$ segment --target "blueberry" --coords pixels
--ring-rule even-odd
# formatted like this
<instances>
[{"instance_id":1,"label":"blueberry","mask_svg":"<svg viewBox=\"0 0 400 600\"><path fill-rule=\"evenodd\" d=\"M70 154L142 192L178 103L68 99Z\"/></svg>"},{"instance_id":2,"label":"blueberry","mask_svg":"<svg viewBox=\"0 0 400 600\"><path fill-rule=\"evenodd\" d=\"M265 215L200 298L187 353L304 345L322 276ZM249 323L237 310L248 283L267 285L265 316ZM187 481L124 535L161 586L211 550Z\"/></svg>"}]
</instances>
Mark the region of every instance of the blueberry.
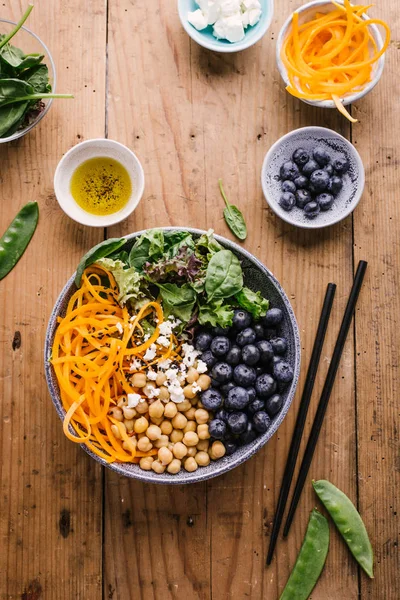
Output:
<instances>
[{"instance_id":1,"label":"blueberry","mask_svg":"<svg viewBox=\"0 0 400 600\"><path fill-rule=\"evenodd\" d=\"M247 411L250 416L252 416L257 412L265 409L265 404L263 400L259 398L256 398L255 400L249 403L247 407Z\"/></svg>"},{"instance_id":2,"label":"blueberry","mask_svg":"<svg viewBox=\"0 0 400 600\"><path fill-rule=\"evenodd\" d=\"M334 199L333 195L328 193L322 193L316 197L316 201L319 205L322 211L326 211L330 209L332 207Z\"/></svg>"},{"instance_id":3,"label":"blueberry","mask_svg":"<svg viewBox=\"0 0 400 600\"><path fill-rule=\"evenodd\" d=\"M286 211L288 211L292 210L296 203L294 194L289 192L285 192L280 196L279 203L282 208Z\"/></svg>"},{"instance_id":4,"label":"blueberry","mask_svg":"<svg viewBox=\"0 0 400 600\"><path fill-rule=\"evenodd\" d=\"M327 175L332 176L334 172L334 170L332 164L327 164L324 168L324 170L329 174Z\"/></svg>"},{"instance_id":5,"label":"blueberry","mask_svg":"<svg viewBox=\"0 0 400 600\"><path fill-rule=\"evenodd\" d=\"M309 160L309 155L303 148L299 148L297 149L296 149L292 156L293 161L300 167L304 166Z\"/></svg>"},{"instance_id":6,"label":"blueberry","mask_svg":"<svg viewBox=\"0 0 400 600\"><path fill-rule=\"evenodd\" d=\"M217 381L217 380L211 377L211 387L214 388L219 388L221 386L221 382Z\"/></svg>"},{"instance_id":7,"label":"blueberry","mask_svg":"<svg viewBox=\"0 0 400 600\"><path fill-rule=\"evenodd\" d=\"M201 393L200 397L203 405L206 409L214 411L221 407L223 399L220 393L216 390L211 388Z\"/></svg>"},{"instance_id":8,"label":"blueberry","mask_svg":"<svg viewBox=\"0 0 400 600\"><path fill-rule=\"evenodd\" d=\"M315 171L311 174L310 181L314 189L318 192L322 192L326 190L329 183L330 178L327 172L323 168Z\"/></svg>"},{"instance_id":9,"label":"blueberry","mask_svg":"<svg viewBox=\"0 0 400 600\"><path fill-rule=\"evenodd\" d=\"M215 413L214 418L217 419L227 422L227 418L229 413L223 408L221 408Z\"/></svg>"},{"instance_id":10,"label":"blueberry","mask_svg":"<svg viewBox=\"0 0 400 600\"><path fill-rule=\"evenodd\" d=\"M211 334L207 332L200 332L195 339L195 346L196 350L203 352L209 349L211 343L213 338Z\"/></svg>"},{"instance_id":11,"label":"blueberry","mask_svg":"<svg viewBox=\"0 0 400 600\"><path fill-rule=\"evenodd\" d=\"M228 425L232 433L239 435L246 431L247 427L248 419L245 413L241 412L233 412L228 417Z\"/></svg>"},{"instance_id":12,"label":"blueberry","mask_svg":"<svg viewBox=\"0 0 400 600\"><path fill-rule=\"evenodd\" d=\"M259 433L263 433L267 431L271 423L271 419L265 411L257 411L253 417L253 423L254 427Z\"/></svg>"},{"instance_id":13,"label":"blueberry","mask_svg":"<svg viewBox=\"0 0 400 600\"><path fill-rule=\"evenodd\" d=\"M305 215L309 218L314 218L318 215L320 211L320 207L318 203L316 201L312 201L305 205L304 210Z\"/></svg>"},{"instance_id":14,"label":"blueberry","mask_svg":"<svg viewBox=\"0 0 400 600\"><path fill-rule=\"evenodd\" d=\"M246 388L253 386L257 378L255 369L243 364L239 364L241 365L236 366L233 372L233 378L236 384Z\"/></svg>"},{"instance_id":15,"label":"blueberry","mask_svg":"<svg viewBox=\"0 0 400 600\"><path fill-rule=\"evenodd\" d=\"M257 346L253 344L248 344L242 348L242 357L243 363L249 366L255 366L260 359L260 352Z\"/></svg>"},{"instance_id":16,"label":"blueberry","mask_svg":"<svg viewBox=\"0 0 400 600\"><path fill-rule=\"evenodd\" d=\"M226 455L229 456L233 454L237 449L237 445L235 442L231 441L224 441L225 451L226 449Z\"/></svg>"},{"instance_id":17,"label":"blueberry","mask_svg":"<svg viewBox=\"0 0 400 600\"><path fill-rule=\"evenodd\" d=\"M276 337L271 339L270 342L271 345L275 354L281 355L285 353L287 349L287 340L284 338L280 338Z\"/></svg>"},{"instance_id":18,"label":"blueberry","mask_svg":"<svg viewBox=\"0 0 400 600\"><path fill-rule=\"evenodd\" d=\"M220 386L220 390L224 397L225 397L228 395L229 391L235 387L235 384L231 381L229 382L224 384Z\"/></svg>"},{"instance_id":19,"label":"blueberry","mask_svg":"<svg viewBox=\"0 0 400 600\"><path fill-rule=\"evenodd\" d=\"M319 169L319 165L318 164L315 160L311 159L302 167L302 173L308 177L312 176L311 175L314 171Z\"/></svg>"},{"instance_id":20,"label":"blueberry","mask_svg":"<svg viewBox=\"0 0 400 600\"><path fill-rule=\"evenodd\" d=\"M296 189L307 189L309 182L308 178L306 176L302 175L300 175L300 176L296 178L294 182ZM290 190L284 190L287 191L292 191Z\"/></svg>"},{"instance_id":21,"label":"blueberry","mask_svg":"<svg viewBox=\"0 0 400 600\"><path fill-rule=\"evenodd\" d=\"M343 182L341 178L335 175L331 177L327 188L328 192L329 192L335 196L336 195L340 192L343 186Z\"/></svg>"},{"instance_id":22,"label":"blueberry","mask_svg":"<svg viewBox=\"0 0 400 600\"><path fill-rule=\"evenodd\" d=\"M337 159L333 162L333 166L336 172L340 175L344 174L345 173L349 170L350 166L349 162L346 158L342 157L342 158Z\"/></svg>"},{"instance_id":23,"label":"blueberry","mask_svg":"<svg viewBox=\"0 0 400 600\"><path fill-rule=\"evenodd\" d=\"M256 340L260 340L264 338L264 329L261 323L258 323L253 326L253 327L256 334Z\"/></svg>"},{"instance_id":24,"label":"blueberry","mask_svg":"<svg viewBox=\"0 0 400 600\"><path fill-rule=\"evenodd\" d=\"M311 201L312 199L311 194L308 190L300 189L296 192L296 203L297 207L303 209L305 205Z\"/></svg>"},{"instance_id":25,"label":"blueberry","mask_svg":"<svg viewBox=\"0 0 400 600\"><path fill-rule=\"evenodd\" d=\"M280 171L280 176L281 180L285 181L286 180L294 181L295 178L300 174L299 171L298 166L292 161L287 161L281 166Z\"/></svg>"},{"instance_id":26,"label":"blueberry","mask_svg":"<svg viewBox=\"0 0 400 600\"><path fill-rule=\"evenodd\" d=\"M255 330L249 327L245 327L247 328L243 330L237 335L236 340L237 344L241 347L242 347L249 344L253 344L256 340L256 335Z\"/></svg>"},{"instance_id":27,"label":"blueberry","mask_svg":"<svg viewBox=\"0 0 400 600\"><path fill-rule=\"evenodd\" d=\"M225 362L233 366L235 366L239 364L241 359L241 349L239 346L233 345L230 349L225 358Z\"/></svg>"},{"instance_id":28,"label":"blueberry","mask_svg":"<svg viewBox=\"0 0 400 600\"><path fill-rule=\"evenodd\" d=\"M246 407L249 402L249 395L246 389L242 387L237 386L232 389L228 394L225 400L224 406L228 411L241 410Z\"/></svg>"},{"instance_id":29,"label":"blueberry","mask_svg":"<svg viewBox=\"0 0 400 600\"><path fill-rule=\"evenodd\" d=\"M257 395L261 398L266 398L272 395L276 390L277 386L276 382L272 376L268 374L263 374L257 378L255 386L256 391Z\"/></svg>"},{"instance_id":30,"label":"blueberry","mask_svg":"<svg viewBox=\"0 0 400 600\"><path fill-rule=\"evenodd\" d=\"M262 340L257 343L257 348L259 349L260 353L260 360L261 364L266 364L272 359L273 355L273 350L272 346L270 342L266 340Z\"/></svg>"},{"instance_id":31,"label":"blueberry","mask_svg":"<svg viewBox=\"0 0 400 600\"><path fill-rule=\"evenodd\" d=\"M217 381L220 384L228 383L232 379L232 375L233 371L231 366L224 362L219 362L214 365L211 371L211 377Z\"/></svg>"},{"instance_id":32,"label":"blueberry","mask_svg":"<svg viewBox=\"0 0 400 600\"><path fill-rule=\"evenodd\" d=\"M275 327L280 324L283 318L283 313L281 309L277 308L272 308L267 311L265 316L264 316L262 321L264 326L269 327Z\"/></svg>"},{"instance_id":33,"label":"blueberry","mask_svg":"<svg viewBox=\"0 0 400 600\"><path fill-rule=\"evenodd\" d=\"M252 321L250 313L242 309L235 309L233 318L232 325L235 330L240 331L250 326Z\"/></svg>"},{"instance_id":34,"label":"blueberry","mask_svg":"<svg viewBox=\"0 0 400 600\"><path fill-rule=\"evenodd\" d=\"M248 422L246 429L239 437L239 440L241 444L248 444L255 440L257 437L257 433L254 428L252 423Z\"/></svg>"},{"instance_id":35,"label":"blueberry","mask_svg":"<svg viewBox=\"0 0 400 600\"><path fill-rule=\"evenodd\" d=\"M293 380L294 375L292 367L288 363L284 361L278 361L274 366L273 370L273 374L276 380L281 383L288 383Z\"/></svg>"},{"instance_id":36,"label":"blueberry","mask_svg":"<svg viewBox=\"0 0 400 600\"><path fill-rule=\"evenodd\" d=\"M285 192L295 193L296 189L296 186L294 182L289 180L287 180L282 182L281 189L284 193Z\"/></svg>"},{"instance_id":37,"label":"blueberry","mask_svg":"<svg viewBox=\"0 0 400 600\"><path fill-rule=\"evenodd\" d=\"M229 327L223 328L219 326L217 326L212 328L212 334L215 336L227 336L229 333Z\"/></svg>"},{"instance_id":38,"label":"blueberry","mask_svg":"<svg viewBox=\"0 0 400 600\"><path fill-rule=\"evenodd\" d=\"M256 392L254 387L248 387L247 390L249 398L249 402L251 402L255 400L256 398Z\"/></svg>"},{"instance_id":39,"label":"blueberry","mask_svg":"<svg viewBox=\"0 0 400 600\"><path fill-rule=\"evenodd\" d=\"M217 419L213 419L209 424L209 430L210 436L218 440L223 440L226 433L226 431L227 427L225 422L223 420Z\"/></svg>"},{"instance_id":40,"label":"blueberry","mask_svg":"<svg viewBox=\"0 0 400 600\"><path fill-rule=\"evenodd\" d=\"M256 367L256 375L257 377L264 373L264 371L263 367L259 366L260 367Z\"/></svg>"},{"instance_id":41,"label":"blueberry","mask_svg":"<svg viewBox=\"0 0 400 600\"><path fill-rule=\"evenodd\" d=\"M230 350L231 344L229 340L226 336L217 336L212 340L210 348L212 352L216 357L220 358L225 356L228 352Z\"/></svg>"},{"instance_id":42,"label":"blueberry","mask_svg":"<svg viewBox=\"0 0 400 600\"><path fill-rule=\"evenodd\" d=\"M279 394L275 394L269 398L265 401L265 408L267 412L271 418L275 416L281 409L283 404L283 399Z\"/></svg>"},{"instance_id":43,"label":"blueberry","mask_svg":"<svg viewBox=\"0 0 400 600\"><path fill-rule=\"evenodd\" d=\"M330 161L331 160L330 156L326 150L322 147L321 146L317 146L313 151L313 157L318 164L322 167L326 166Z\"/></svg>"},{"instance_id":44,"label":"blueberry","mask_svg":"<svg viewBox=\"0 0 400 600\"><path fill-rule=\"evenodd\" d=\"M216 364L217 360L217 358L212 354L211 350L206 350L208 351L203 352L200 357L201 360L206 363L208 369L210 369Z\"/></svg>"}]
</instances>

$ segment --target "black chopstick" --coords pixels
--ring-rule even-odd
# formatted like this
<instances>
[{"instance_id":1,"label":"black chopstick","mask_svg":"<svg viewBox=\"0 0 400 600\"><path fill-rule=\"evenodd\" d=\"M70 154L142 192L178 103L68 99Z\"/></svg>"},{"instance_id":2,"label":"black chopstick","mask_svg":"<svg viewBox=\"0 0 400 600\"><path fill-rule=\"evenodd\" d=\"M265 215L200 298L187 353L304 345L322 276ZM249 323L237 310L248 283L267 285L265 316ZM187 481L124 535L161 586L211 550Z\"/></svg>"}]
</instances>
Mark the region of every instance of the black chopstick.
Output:
<instances>
[{"instance_id":1,"label":"black chopstick","mask_svg":"<svg viewBox=\"0 0 400 600\"><path fill-rule=\"evenodd\" d=\"M278 501L275 514L266 563L268 565L271 563L288 496L303 433L311 397L319 364L336 289L336 285L329 282L326 292L312 352L301 400L283 477Z\"/></svg>"},{"instance_id":2,"label":"black chopstick","mask_svg":"<svg viewBox=\"0 0 400 600\"><path fill-rule=\"evenodd\" d=\"M324 418L331 394L347 336L351 323L356 304L361 288L367 266L367 261L360 261L356 273L339 332L321 396L309 438L300 468L299 473L284 529L283 536L287 536L292 522L304 484L307 477Z\"/></svg>"}]
</instances>

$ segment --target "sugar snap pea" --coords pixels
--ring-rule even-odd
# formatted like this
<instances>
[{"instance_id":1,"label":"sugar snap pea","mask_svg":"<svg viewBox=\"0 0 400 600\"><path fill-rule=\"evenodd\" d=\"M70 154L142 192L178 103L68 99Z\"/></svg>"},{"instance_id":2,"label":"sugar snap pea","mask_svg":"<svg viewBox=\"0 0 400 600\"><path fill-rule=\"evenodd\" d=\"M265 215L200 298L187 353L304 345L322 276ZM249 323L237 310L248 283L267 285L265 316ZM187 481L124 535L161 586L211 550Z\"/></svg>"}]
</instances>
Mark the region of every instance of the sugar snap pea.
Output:
<instances>
[{"instance_id":1,"label":"sugar snap pea","mask_svg":"<svg viewBox=\"0 0 400 600\"><path fill-rule=\"evenodd\" d=\"M313 481L313 486L317 495L326 508L354 557L370 578L373 578L373 550L364 524L359 513L349 498L339 489L327 480L321 480L317 481Z\"/></svg>"},{"instance_id":2,"label":"sugar snap pea","mask_svg":"<svg viewBox=\"0 0 400 600\"><path fill-rule=\"evenodd\" d=\"M39 210L37 202L29 202L23 207L14 219L0 240L0 280L4 278L13 268L22 256L32 237L37 226L39 214Z\"/></svg>"},{"instance_id":3,"label":"sugar snap pea","mask_svg":"<svg viewBox=\"0 0 400 600\"><path fill-rule=\"evenodd\" d=\"M280 600L307 600L318 580L324 566L329 546L329 527L327 519L315 509L311 513L305 537L294 567L280 598Z\"/></svg>"}]
</instances>

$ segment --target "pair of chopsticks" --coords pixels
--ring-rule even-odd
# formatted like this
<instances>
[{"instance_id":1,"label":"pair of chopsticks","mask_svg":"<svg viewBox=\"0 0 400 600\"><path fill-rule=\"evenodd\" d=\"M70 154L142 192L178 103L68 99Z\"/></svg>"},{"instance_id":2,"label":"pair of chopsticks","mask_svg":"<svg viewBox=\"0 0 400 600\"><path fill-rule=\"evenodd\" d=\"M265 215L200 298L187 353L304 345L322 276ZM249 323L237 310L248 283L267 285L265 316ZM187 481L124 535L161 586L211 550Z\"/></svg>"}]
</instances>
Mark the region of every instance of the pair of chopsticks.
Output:
<instances>
[{"instance_id":1,"label":"pair of chopsticks","mask_svg":"<svg viewBox=\"0 0 400 600\"><path fill-rule=\"evenodd\" d=\"M267 566L271 563L285 508L287 501L302 437L326 333L336 289L336 284L329 283L327 289L312 352L294 431L283 477L273 525L267 559ZM367 266L367 261L360 261L356 273L351 291L348 300L321 396L299 472L283 533L285 538L288 534L312 460L331 394L347 336Z\"/></svg>"}]
</instances>

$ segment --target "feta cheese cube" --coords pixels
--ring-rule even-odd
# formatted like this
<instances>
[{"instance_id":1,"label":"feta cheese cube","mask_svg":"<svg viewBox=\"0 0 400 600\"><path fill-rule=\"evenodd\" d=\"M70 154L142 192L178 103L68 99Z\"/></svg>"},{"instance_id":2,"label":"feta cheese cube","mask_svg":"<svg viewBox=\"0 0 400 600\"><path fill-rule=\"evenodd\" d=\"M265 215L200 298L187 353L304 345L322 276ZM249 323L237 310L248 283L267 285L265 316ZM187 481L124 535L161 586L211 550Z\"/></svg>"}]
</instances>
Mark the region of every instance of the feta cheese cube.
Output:
<instances>
[{"instance_id":1,"label":"feta cheese cube","mask_svg":"<svg viewBox=\"0 0 400 600\"><path fill-rule=\"evenodd\" d=\"M240 13L241 7L241 0L221 0L220 3L220 17L228 17Z\"/></svg>"},{"instance_id":2,"label":"feta cheese cube","mask_svg":"<svg viewBox=\"0 0 400 600\"><path fill-rule=\"evenodd\" d=\"M208 369L207 366L207 364L203 361L199 359L198 361L197 359L197 364L196 368L198 372L198 373L203 374L201 373L206 373Z\"/></svg>"},{"instance_id":3,"label":"feta cheese cube","mask_svg":"<svg viewBox=\"0 0 400 600\"><path fill-rule=\"evenodd\" d=\"M134 394L128 394L127 397L128 405L127 403L128 408L135 408L139 403L142 399L140 395L136 393L132 393Z\"/></svg>"},{"instance_id":4,"label":"feta cheese cube","mask_svg":"<svg viewBox=\"0 0 400 600\"><path fill-rule=\"evenodd\" d=\"M239 11L237 14L227 17L223 19L219 19L214 26L214 35L219 39L226 39L232 43L240 41L245 37L244 27L243 26L241 13Z\"/></svg>"},{"instance_id":5,"label":"feta cheese cube","mask_svg":"<svg viewBox=\"0 0 400 600\"><path fill-rule=\"evenodd\" d=\"M150 361L154 359L156 355L156 345L153 343L146 351L146 352L143 357L145 361Z\"/></svg>"},{"instance_id":6,"label":"feta cheese cube","mask_svg":"<svg viewBox=\"0 0 400 600\"><path fill-rule=\"evenodd\" d=\"M200 9L197 9L196 11L188 13L188 20L198 31L202 30L206 28L208 24L207 18Z\"/></svg>"},{"instance_id":7,"label":"feta cheese cube","mask_svg":"<svg viewBox=\"0 0 400 600\"><path fill-rule=\"evenodd\" d=\"M168 348L170 345L170 339L166 336L160 335L157 340L157 343L162 346Z\"/></svg>"},{"instance_id":8,"label":"feta cheese cube","mask_svg":"<svg viewBox=\"0 0 400 600\"><path fill-rule=\"evenodd\" d=\"M150 368L147 372L147 379L151 381L155 381L157 377L157 373L151 369Z\"/></svg>"}]
</instances>

